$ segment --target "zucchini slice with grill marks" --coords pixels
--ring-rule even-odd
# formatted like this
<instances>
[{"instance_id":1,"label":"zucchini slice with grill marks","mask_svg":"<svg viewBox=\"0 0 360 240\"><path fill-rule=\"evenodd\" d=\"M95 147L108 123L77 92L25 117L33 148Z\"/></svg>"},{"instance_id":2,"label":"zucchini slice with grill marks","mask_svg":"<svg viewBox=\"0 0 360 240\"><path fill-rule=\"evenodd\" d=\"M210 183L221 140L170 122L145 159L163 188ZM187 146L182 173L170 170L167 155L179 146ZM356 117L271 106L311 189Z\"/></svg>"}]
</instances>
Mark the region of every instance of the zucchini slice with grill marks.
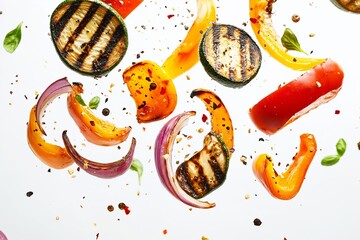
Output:
<instances>
[{"instance_id":1,"label":"zucchini slice with grill marks","mask_svg":"<svg viewBox=\"0 0 360 240\"><path fill-rule=\"evenodd\" d=\"M205 70L211 78L226 86L236 88L241 87L250 82L256 75L260 69L262 58L261 52L258 46L250 36L243 30L232 25L220 24L214 24L207 29L202 38L199 49L200 60Z\"/></svg>"},{"instance_id":2,"label":"zucchini slice with grill marks","mask_svg":"<svg viewBox=\"0 0 360 240\"><path fill-rule=\"evenodd\" d=\"M181 163L176 170L176 178L181 188L189 195L196 199L198 199L203 197L219 187L224 183L228 169L230 156L228 148L219 135L218 135L213 132L209 132L204 139L204 145L203 149L194 155L188 160Z\"/></svg>"},{"instance_id":3,"label":"zucchini slice with grill marks","mask_svg":"<svg viewBox=\"0 0 360 240\"><path fill-rule=\"evenodd\" d=\"M128 43L128 38L126 26L121 16L113 9L108 5L100 1L92 0L66 0L59 4L52 14L50 24L51 38L61 59L72 69L86 75L100 76L108 72L116 66L122 59L127 51Z\"/></svg>"}]
</instances>

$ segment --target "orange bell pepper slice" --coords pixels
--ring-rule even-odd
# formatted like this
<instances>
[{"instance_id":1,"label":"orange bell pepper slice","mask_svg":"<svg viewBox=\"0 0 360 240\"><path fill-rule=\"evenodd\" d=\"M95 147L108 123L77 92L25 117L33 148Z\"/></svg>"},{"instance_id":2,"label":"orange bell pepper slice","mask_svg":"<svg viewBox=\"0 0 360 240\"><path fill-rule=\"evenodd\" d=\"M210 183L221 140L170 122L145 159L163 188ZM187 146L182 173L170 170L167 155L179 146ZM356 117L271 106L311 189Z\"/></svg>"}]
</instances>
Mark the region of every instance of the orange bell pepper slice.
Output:
<instances>
[{"instance_id":1,"label":"orange bell pepper slice","mask_svg":"<svg viewBox=\"0 0 360 240\"><path fill-rule=\"evenodd\" d=\"M194 89L190 95L192 99L195 95L197 97L205 104L206 108L210 114L211 118L211 132L213 132L220 136L223 141L229 150L230 158L233 151L234 143L234 132L231 118L229 113L227 109L220 98L212 92L208 90L204 89Z\"/></svg>"},{"instance_id":2,"label":"orange bell pepper slice","mask_svg":"<svg viewBox=\"0 0 360 240\"><path fill-rule=\"evenodd\" d=\"M277 1L274 0L249 0L250 16L250 20L251 26L260 46L265 50L275 59L284 65L292 69L301 71L308 70L325 61L326 59L309 58L299 57L295 57L289 54L287 49L283 47L279 38L273 26L271 17L273 4Z\"/></svg>"},{"instance_id":3,"label":"orange bell pepper slice","mask_svg":"<svg viewBox=\"0 0 360 240\"><path fill-rule=\"evenodd\" d=\"M79 128L86 140L96 145L109 146L115 145L125 141L128 137L132 128L128 126L120 128L109 122L96 117L87 106L81 105L76 98L76 95L83 93L82 83L73 83L73 90L68 95L67 100L68 112Z\"/></svg>"},{"instance_id":4,"label":"orange bell pepper slice","mask_svg":"<svg viewBox=\"0 0 360 240\"><path fill-rule=\"evenodd\" d=\"M44 139L44 135L40 129L38 124L36 120L35 109L35 105L30 112L29 120L27 128L27 136L28 144L33 153L45 164L52 168L58 169L62 169L67 167L71 165L74 161L68 153L65 148L59 146L48 142Z\"/></svg>"},{"instance_id":5,"label":"orange bell pepper slice","mask_svg":"<svg viewBox=\"0 0 360 240\"><path fill-rule=\"evenodd\" d=\"M142 0L102 0L104 2L109 5L117 11L123 19L124 19L135 9L144 1Z\"/></svg>"},{"instance_id":6,"label":"orange bell pepper slice","mask_svg":"<svg viewBox=\"0 0 360 240\"><path fill-rule=\"evenodd\" d=\"M216 22L216 10L215 5L213 0L197 0L197 16L184 40L180 44L173 52L165 61L162 66L164 69L170 76L173 79L177 77L187 71L195 65L199 60L199 47L203 34L212 24Z\"/></svg>"},{"instance_id":7,"label":"orange bell pepper slice","mask_svg":"<svg viewBox=\"0 0 360 240\"><path fill-rule=\"evenodd\" d=\"M137 108L137 120L140 124L163 119L173 112L177 103L177 95L175 86L172 81L170 76L157 64L151 61L142 61L126 69L123 74L123 80L127 85L131 96L135 101Z\"/></svg>"},{"instance_id":8,"label":"orange bell pepper slice","mask_svg":"<svg viewBox=\"0 0 360 240\"><path fill-rule=\"evenodd\" d=\"M274 168L274 164L271 157L266 154L261 154L253 163L253 171L255 175L260 181L263 185L273 197L284 200L289 200L296 196L300 189L305 178L308 169L316 153L317 149L317 144L315 138L312 134L302 134L300 137L300 148L298 153L294 157L293 161L288 169L283 173L279 175Z\"/></svg>"}]
</instances>

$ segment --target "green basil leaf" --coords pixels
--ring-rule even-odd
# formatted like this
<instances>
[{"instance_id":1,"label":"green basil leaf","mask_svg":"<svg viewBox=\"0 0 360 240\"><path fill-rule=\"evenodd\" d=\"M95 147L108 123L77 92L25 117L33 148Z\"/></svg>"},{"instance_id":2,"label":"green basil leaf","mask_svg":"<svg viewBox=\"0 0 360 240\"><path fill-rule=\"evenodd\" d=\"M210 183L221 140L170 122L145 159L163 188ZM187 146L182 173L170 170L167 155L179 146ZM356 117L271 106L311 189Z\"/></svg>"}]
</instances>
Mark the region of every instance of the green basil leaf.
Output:
<instances>
[{"instance_id":1,"label":"green basil leaf","mask_svg":"<svg viewBox=\"0 0 360 240\"><path fill-rule=\"evenodd\" d=\"M4 39L3 44L4 49L9 53L13 53L15 51L19 44L21 40L22 32L21 34L21 29L23 22L21 22L16 28L7 33L7 34Z\"/></svg>"},{"instance_id":2,"label":"green basil leaf","mask_svg":"<svg viewBox=\"0 0 360 240\"><path fill-rule=\"evenodd\" d=\"M301 52L307 54L300 46L300 45L296 36L292 31L290 28L286 28L284 32L282 37L281 38L281 42L284 47L289 50L293 50Z\"/></svg>"},{"instance_id":3,"label":"green basil leaf","mask_svg":"<svg viewBox=\"0 0 360 240\"><path fill-rule=\"evenodd\" d=\"M346 150L346 143L344 139L342 138L340 139L339 139L336 145L336 149L339 156L343 156Z\"/></svg>"},{"instance_id":4,"label":"green basil leaf","mask_svg":"<svg viewBox=\"0 0 360 240\"><path fill-rule=\"evenodd\" d=\"M86 104L81 96L82 95L77 94L76 96L75 94L75 98L82 106L86 106Z\"/></svg>"},{"instance_id":5,"label":"green basil leaf","mask_svg":"<svg viewBox=\"0 0 360 240\"><path fill-rule=\"evenodd\" d=\"M89 108L93 109L97 109L98 106L100 102L100 98L97 96L96 96L92 98L89 103Z\"/></svg>"},{"instance_id":6,"label":"green basil leaf","mask_svg":"<svg viewBox=\"0 0 360 240\"><path fill-rule=\"evenodd\" d=\"M331 155L324 157L321 162L322 165L325 166L331 166L335 164L340 160L340 156L338 155Z\"/></svg>"},{"instance_id":7,"label":"green basil leaf","mask_svg":"<svg viewBox=\"0 0 360 240\"><path fill-rule=\"evenodd\" d=\"M140 186L141 183L141 179L143 172L143 166L139 159L133 159L133 161L130 167L131 170L136 171L138 175L138 180Z\"/></svg>"}]
</instances>

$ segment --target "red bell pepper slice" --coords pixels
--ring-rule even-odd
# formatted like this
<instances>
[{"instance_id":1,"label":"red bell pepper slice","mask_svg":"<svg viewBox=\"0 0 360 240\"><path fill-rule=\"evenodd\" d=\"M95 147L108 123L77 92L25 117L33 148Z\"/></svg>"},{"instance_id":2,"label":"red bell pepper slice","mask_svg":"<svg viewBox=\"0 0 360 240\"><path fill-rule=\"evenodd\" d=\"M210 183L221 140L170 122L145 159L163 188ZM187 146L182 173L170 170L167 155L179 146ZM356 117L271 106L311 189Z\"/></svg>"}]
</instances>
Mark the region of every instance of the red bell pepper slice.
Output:
<instances>
[{"instance_id":1,"label":"red bell pepper slice","mask_svg":"<svg viewBox=\"0 0 360 240\"><path fill-rule=\"evenodd\" d=\"M328 59L323 63L318 65L312 69L306 72L296 79L282 86L261 100L249 110L250 118L258 129L269 135L273 134L287 125L318 106L327 102L334 98L340 90L342 86L344 74L342 69L337 63L330 59Z\"/></svg>"},{"instance_id":2,"label":"red bell pepper slice","mask_svg":"<svg viewBox=\"0 0 360 240\"><path fill-rule=\"evenodd\" d=\"M101 0L104 2L109 5L117 11L124 20L134 9L135 9L144 1L142 0Z\"/></svg>"}]
</instances>

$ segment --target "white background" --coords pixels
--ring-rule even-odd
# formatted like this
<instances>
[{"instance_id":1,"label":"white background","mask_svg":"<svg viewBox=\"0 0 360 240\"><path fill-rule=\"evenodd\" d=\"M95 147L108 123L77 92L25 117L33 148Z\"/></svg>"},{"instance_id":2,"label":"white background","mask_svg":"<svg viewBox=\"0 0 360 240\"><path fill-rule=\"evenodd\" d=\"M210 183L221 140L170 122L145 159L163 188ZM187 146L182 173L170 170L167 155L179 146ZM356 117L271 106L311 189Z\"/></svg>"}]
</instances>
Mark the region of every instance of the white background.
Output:
<instances>
[{"instance_id":1,"label":"white background","mask_svg":"<svg viewBox=\"0 0 360 240\"><path fill-rule=\"evenodd\" d=\"M210 126L201 121L202 114L208 114L200 100L188 97L194 88L206 88L216 92L224 102L230 112L235 130L235 152L231 160L227 179L223 186L204 199L218 204L215 208L207 210L191 209L170 195L161 185L154 166L153 151L154 141L158 132L167 119L149 124L137 124L135 117L135 105L122 79L122 71L133 62L150 59L161 65L186 35L185 25L190 27L196 15L196 0L182 1L146 1L125 19L129 36L129 49L123 61L106 77L95 79L78 74L64 65L57 55L49 35L49 17L60 1L10 1L0 0L0 40L23 20L22 39L17 50L12 55L0 47L0 107L1 111L0 178L0 228L10 240L31 239L95 239L98 233L98 239L176 239L199 240L204 236L212 240L229 239L293 240L314 239L360 239L359 225L360 219L360 151L356 145L360 140L360 107L359 103L360 83L360 36L359 32L360 16L340 11L329 0L315 1L277 1L274 5L273 22L280 36L286 26L295 32L303 49L316 57L330 57L342 66L345 74L343 88L335 99L319 107L270 137L256 130L248 115L248 109L267 94L275 90L278 85L296 78L303 73L289 69L277 62L264 51L262 66L256 78L248 85L240 89L229 89L210 79L204 71L200 63L174 81L178 92L178 105L171 117L185 110L196 110L197 114L183 132L195 137L190 141L184 141L176 154L177 160L201 148L203 136L195 130L200 127L208 130ZM66 76L71 81L83 82L85 91L84 99L88 100L95 95L101 96L101 104L95 114L120 126L131 125L133 129L131 136L138 140L135 156L144 164L144 173L139 186L136 172L130 171L120 177L108 180L100 179L76 170L77 166L73 165L63 170L51 170L34 156L27 144L26 129L30 109L36 102L35 95L43 91L51 82ZM281 172L299 148L299 135L306 132L314 134L318 144L318 151L309 169L301 190L294 199L287 201L278 200L272 197L254 177L251 167L252 159L263 152L273 156L274 160L282 164L276 169ZM86 142L67 113L64 95L54 101L48 108L44 119L49 141L61 145L61 131L67 128L69 136L84 156L97 161L112 161L122 157L128 149L129 141L122 144L120 151L115 147L99 147ZM228 1L215 1L219 23L231 24L243 29L254 36L249 23L248 1ZM319 163L323 157L336 152L335 145L340 137L346 140L348 147L346 153L337 165L325 168ZM127 215L116 207L121 202L127 203L131 212ZM107 106L112 113L107 117L101 116L101 110ZM294 14L300 15L300 22L294 23L290 18ZM252 221L258 217L262 222L262 226L255 226ZM243 165L239 159L243 155L247 157L248 165ZM116 208L112 213L106 209L109 204ZM30 197L25 196L29 190L35 193ZM68 170L75 170L71 176ZM168 20L170 14L176 15Z\"/></svg>"}]
</instances>

